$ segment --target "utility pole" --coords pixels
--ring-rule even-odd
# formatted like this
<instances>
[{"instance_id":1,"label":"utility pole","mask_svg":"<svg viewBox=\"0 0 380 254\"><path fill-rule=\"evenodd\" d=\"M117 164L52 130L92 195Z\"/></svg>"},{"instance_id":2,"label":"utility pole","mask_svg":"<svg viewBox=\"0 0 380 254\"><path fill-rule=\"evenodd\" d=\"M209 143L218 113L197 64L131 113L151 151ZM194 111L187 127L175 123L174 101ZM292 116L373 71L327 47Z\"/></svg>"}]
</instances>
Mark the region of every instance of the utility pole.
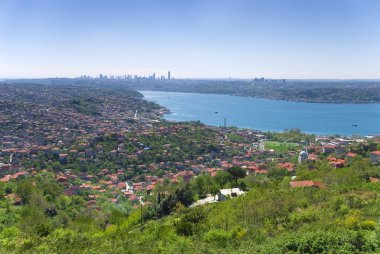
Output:
<instances>
[{"instance_id":1,"label":"utility pole","mask_svg":"<svg viewBox=\"0 0 380 254\"><path fill-rule=\"evenodd\" d=\"M141 228L142 230L143 222L143 209L142 204L140 201L141 215Z\"/></svg>"}]
</instances>

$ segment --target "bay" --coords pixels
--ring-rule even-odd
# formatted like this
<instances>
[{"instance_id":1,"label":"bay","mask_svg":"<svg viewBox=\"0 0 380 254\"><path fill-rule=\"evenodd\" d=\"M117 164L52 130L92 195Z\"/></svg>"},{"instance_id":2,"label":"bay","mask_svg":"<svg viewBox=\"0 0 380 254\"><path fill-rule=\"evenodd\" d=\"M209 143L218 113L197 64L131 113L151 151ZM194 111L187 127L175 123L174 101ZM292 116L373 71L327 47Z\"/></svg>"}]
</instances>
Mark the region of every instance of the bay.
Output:
<instances>
[{"instance_id":1,"label":"bay","mask_svg":"<svg viewBox=\"0 0 380 254\"><path fill-rule=\"evenodd\" d=\"M164 119L178 121L200 121L208 125L219 126L223 126L225 117L227 126L235 126L241 128L250 128L255 130L280 132L289 129L297 128L304 132L322 135L330 135L337 134L346 136L357 135L372 135L380 133L380 104L344 104L294 102L278 100L271 100L259 98L212 94L183 93L173 92L145 91L140 91L144 96L146 100L153 101L165 107L172 112L163 116Z\"/></svg>"}]
</instances>

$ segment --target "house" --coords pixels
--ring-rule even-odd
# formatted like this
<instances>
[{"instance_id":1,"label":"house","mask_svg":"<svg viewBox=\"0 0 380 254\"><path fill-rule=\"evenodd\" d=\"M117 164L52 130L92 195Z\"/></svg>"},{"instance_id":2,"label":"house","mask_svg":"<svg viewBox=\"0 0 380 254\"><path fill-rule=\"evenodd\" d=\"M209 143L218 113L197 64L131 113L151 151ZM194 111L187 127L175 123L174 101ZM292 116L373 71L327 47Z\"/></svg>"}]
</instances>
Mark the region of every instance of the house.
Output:
<instances>
[{"instance_id":1,"label":"house","mask_svg":"<svg viewBox=\"0 0 380 254\"><path fill-rule=\"evenodd\" d=\"M354 161L354 157L355 159L358 155L357 154L352 152L348 152L345 156L346 161L350 163L351 163Z\"/></svg>"},{"instance_id":2,"label":"house","mask_svg":"<svg viewBox=\"0 0 380 254\"><path fill-rule=\"evenodd\" d=\"M227 199L227 198L231 198L239 196L244 194L246 193L238 188L229 188L227 189L221 189L218 194L218 201L223 201Z\"/></svg>"},{"instance_id":3,"label":"house","mask_svg":"<svg viewBox=\"0 0 380 254\"><path fill-rule=\"evenodd\" d=\"M346 161L344 159L340 159L333 157L328 157L327 160L328 160L330 165L336 168L341 168L345 166L346 165Z\"/></svg>"},{"instance_id":4,"label":"house","mask_svg":"<svg viewBox=\"0 0 380 254\"><path fill-rule=\"evenodd\" d=\"M191 205L189 206L192 207L199 206L211 203L214 203L226 200L226 199L236 197L244 194L246 193L238 188L230 188L228 189L221 189L218 194L214 196L210 194L208 194L206 198L202 199L201 199L197 201Z\"/></svg>"},{"instance_id":5,"label":"house","mask_svg":"<svg viewBox=\"0 0 380 254\"><path fill-rule=\"evenodd\" d=\"M28 175L29 175L29 173L25 171L21 171L16 173L15 173L11 175L7 175L1 178L0 181L1 182L7 182L11 180L12 179L17 179L18 177L22 177Z\"/></svg>"},{"instance_id":6,"label":"house","mask_svg":"<svg viewBox=\"0 0 380 254\"><path fill-rule=\"evenodd\" d=\"M352 152L348 152L346 155L346 158L353 158L357 156L357 154Z\"/></svg>"},{"instance_id":7,"label":"house","mask_svg":"<svg viewBox=\"0 0 380 254\"><path fill-rule=\"evenodd\" d=\"M70 187L66 190L64 192L65 195L69 196L78 195L80 191L81 186L80 188L80 186L72 186Z\"/></svg>"},{"instance_id":8,"label":"house","mask_svg":"<svg viewBox=\"0 0 380 254\"><path fill-rule=\"evenodd\" d=\"M206 198L202 199L201 199L197 201L191 205L189 206L192 207L199 206L211 203L215 203L218 202L218 195L213 196L209 194Z\"/></svg>"},{"instance_id":9,"label":"house","mask_svg":"<svg viewBox=\"0 0 380 254\"><path fill-rule=\"evenodd\" d=\"M0 182L7 182L11 180L11 175L7 175L5 176L1 178L0 177Z\"/></svg>"},{"instance_id":10,"label":"house","mask_svg":"<svg viewBox=\"0 0 380 254\"><path fill-rule=\"evenodd\" d=\"M291 180L290 185L292 188L307 187L311 187L324 188L326 187L324 183L313 181L308 180L306 181L292 181Z\"/></svg>"},{"instance_id":11,"label":"house","mask_svg":"<svg viewBox=\"0 0 380 254\"><path fill-rule=\"evenodd\" d=\"M287 162L285 163L278 163L278 167L281 169L287 170L289 172L293 172L295 168L295 165L293 163L289 163Z\"/></svg>"},{"instance_id":12,"label":"house","mask_svg":"<svg viewBox=\"0 0 380 254\"><path fill-rule=\"evenodd\" d=\"M139 196L137 196L133 194L129 196L128 200L133 204L139 203L140 201L138 197Z\"/></svg>"},{"instance_id":13,"label":"house","mask_svg":"<svg viewBox=\"0 0 380 254\"><path fill-rule=\"evenodd\" d=\"M147 193L149 194L155 189L155 185L151 184L152 185L148 185L146 188Z\"/></svg>"},{"instance_id":14,"label":"house","mask_svg":"<svg viewBox=\"0 0 380 254\"><path fill-rule=\"evenodd\" d=\"M93 206L97 204L97 201L95 200L90 200L87 202L87 206Z\"/></svg>"},{"instance_id":15,"label":"house","mask_svg":"<svg viewBox=\"0 0 380 254\"><path fill-rule=\"evenodd\" d=\"M330 162L330 165L336 168L342 168L346 165L346 161L343 159L337 159L337 160Z\"/></svg>"},{"instance_id":16,"label":"house","mask_svg":"<svg viewBox=\"0 0 380 254\"><path fill-rule=\"evenodd\" d=\"M308 159L307 160L311 162L314 162L318 160L318 156L315 154L313 153L308 155Z\"/></svg>"},{"instance_id":17,"label":"house","mask_svg":"<svg viewBox=\"0 0 380 254\"><path fill-rule=\"evenodd\" d=\"M141 191L143 190L145 186L143 182L137 182L139 183L134 183L132 184L133 188L134 193L135 192L137 191Z\"/></svg>"},{"instance_id":18,"label":"house","mask_svg":"<svg viewBox=\"0 0 380 254\"><path fill-rule=\"evenodd\" d=\"M68 183L67 182L67 177L62 175L58 175L60 176L57 176L56 181L57 179L57 182L64 184Z\"/></svg>"},{"instance_id":19,"label":"house","mask_svg":"<svg viewBox=\"0 0 380 254\"><path fill-rule=\"evenodd\" d=\"M370 153L370 158L372 162L376 164L380 162L380 151L374 151Z\"/></svg>"},{"instance_id":20,"label":"house","mask_svg":"<svg viewBox=\"0 0 380 254\"><path fill-rule=\"evenodd\" d=\"M328 144L330 145L324 145L323 148L323 153L326 154L332 153L335 152L336 146L332 144Z\"/></svg>"},{"instance_id":21,"label":"house","mask_svg":"<svg viewBox=\"0 0 380 254\"><path fill-rule=\"evenodd\" d=\"M68 155L66 154L59 154L59 162L62 164L67 164L68 160Z\"/></svg>"}]
</instances>

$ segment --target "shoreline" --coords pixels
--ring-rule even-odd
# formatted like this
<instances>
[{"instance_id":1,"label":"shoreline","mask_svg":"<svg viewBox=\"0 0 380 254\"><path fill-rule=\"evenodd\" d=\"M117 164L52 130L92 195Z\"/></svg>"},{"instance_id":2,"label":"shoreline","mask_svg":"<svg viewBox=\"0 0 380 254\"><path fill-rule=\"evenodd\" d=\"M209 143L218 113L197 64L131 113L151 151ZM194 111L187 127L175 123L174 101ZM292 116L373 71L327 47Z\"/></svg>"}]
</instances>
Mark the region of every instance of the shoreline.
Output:
<instances>
[{"instance_id":1,"label":"shoreline","mask_svg":"<svg viewBox=\"0 0 380 254\"><path fill-rule=\"evenodd\" d=\"M218 125L208 124L200 120L193 120L189 121L169 119L166 118L166 115L171 115L173 112L166 107L153 100L148 100L146 96L141 92L148 92L171 93L189 94L200 95L223 95L241 97L245 98L249 97L262 100L273 101L278 101L298 103L310 103L308 102L299 102L280 100L274 100L263 98L248 96L244 96L225 94L196 93L184 92L161 91L151 90L138 90L139 93L143 94L143 99L147 101L154 102L165 110L160 114L159 119L170 122L195 122L199 121L201 123L210 127L222 128L223 126L222 124ZM251 127L244 127L232 125L227 126L227 128L236 128L241 130L244 129L266 133L283 133L287 131L299 129L298 130L302 133L309 135L314 135L318 137L328 137L335 136L343 138L356 139L364 139L374 137L380 134L370 134L366 135L362 134L352 134L350 135L337 133L331 134L326 133L310 132L297 128L292 128L280 130L270 129L255 129ZM345 104L327 103L311 103L314 104L319 104L324 105L328 104L335 105L345 105ZM346 104L347 105L365 105L363 104Z\"/></svg>"},{"instance_id":2,"label":"shoreline","mask_svg":"<svg viewBox=\"0 0 380 254\"><path fill-rule=\"evenodd\" d=\"M209 93L193 92L181 91L159 90L135 90L141 93L142 92L152 92L173 93L183 93L190 94L211 95L222 95L238 97L250 98L267 100L272 101L280 101L287 102L300 103L304 103L330 105L372 105L379 104L380 106L380 101L378 102L372 101L374 102L359 102L355 103L339 102L315 101L299 100L281 99L265 97L255 96L246 95L242 95L223 93Z\"/></svg>"}]
</instances>

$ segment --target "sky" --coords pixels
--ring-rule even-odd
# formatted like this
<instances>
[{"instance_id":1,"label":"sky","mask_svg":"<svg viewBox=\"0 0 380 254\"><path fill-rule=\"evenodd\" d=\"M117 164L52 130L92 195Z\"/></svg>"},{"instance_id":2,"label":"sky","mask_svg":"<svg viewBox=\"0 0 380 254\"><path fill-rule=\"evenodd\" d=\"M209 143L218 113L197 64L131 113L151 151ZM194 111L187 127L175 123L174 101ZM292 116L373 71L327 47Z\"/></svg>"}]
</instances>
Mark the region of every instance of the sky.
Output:
<instances>
[{"instance_id":1,"label":"sky","mask_svg":"<svg viewBox=\"0 0 380 254\"><path fill-rule=\"evenodd\" d=\"M308 79L380 79L380 0L182 0L7 0L0 0L0 78L73 77L84 75L112 74L165 75L169 69L175 78L250 78L254 77Z\"/></svg>"}]
</instances>

